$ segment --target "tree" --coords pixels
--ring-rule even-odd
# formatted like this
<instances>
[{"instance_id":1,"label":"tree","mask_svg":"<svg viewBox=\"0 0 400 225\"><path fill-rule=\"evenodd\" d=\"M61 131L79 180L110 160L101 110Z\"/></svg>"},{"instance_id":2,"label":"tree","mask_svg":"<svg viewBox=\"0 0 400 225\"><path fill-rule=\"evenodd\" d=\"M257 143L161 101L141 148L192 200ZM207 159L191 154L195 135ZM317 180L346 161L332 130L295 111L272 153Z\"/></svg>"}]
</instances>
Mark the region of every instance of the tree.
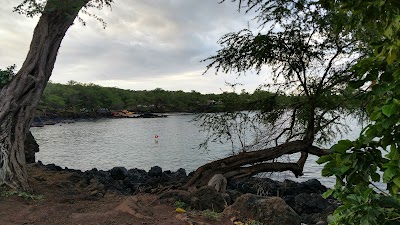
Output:
<instances>
[{"instance_id":1,"label":"tree","mask_svg":"<svg viewBox=\"0 0 400 225\"><path fill-rule=\"evenodd\" d=\"M101 8L105 5L109 7L113 0L25 0L13 10L19 13L32 17L40 14L40 18L34 31L29 51L25 60L21 68L8 84L5 85L0 91L0 184L4 184L12 188L27 190L30 189L27 178L27 174L25 166L24 145L24 140L31 123L41 96L51 75L57 56L60 45L68 29L73 23L81 10L85 11L92 7Z\"/></svg>"},{"instance_id":2,"label":"tree","mask_svg":"<svg viewBox=\"0 0 400 225\"><path fill-rule=\"evenodd\" d=\"M254 32L249 29L227 34L218 41L222 47L217 54L206 59L209 63L207 69L215 68L217 72L221 71L227 73L244 73L251 70L261 73L264 65L272 66L271 81L267 86L276 93L263 100L265 106L261 112L254 112L251 122L242 112L229 112L225 114L204 115L202 126L211 132L211 140L231 139L239 124L244 122L249 123L249 127L243 127L238 129L246 129L254 127L254 132L259 132L254 143L242 145L241 153L209 163L197 169L194 175L184 187L203 185L215 174L221 173L227 178L237 178L250 176L263 172L291 171L297 176L301 176L309 153L319 156L327 154L326 150L319 148L318 144L329 140L335 133L345 131L345 127L340 121L345 115L350 113L345 106L348 100L363 94L347 85L355 78L350 68L355 64L356 60L364 57L366 53L357 47L360 43L345 32L332 33L333 28L331 20L336 19L319 5L317 1L289 1L285 0L239 1L234 1L239 3L239 8L248 12L253 10L258 13L256 18L260 24L260 29ZM285 162L277 160L282 156L294 154L301 153L297 162ZM290 94L295 101L280 101L285 94ZM261 124L261 130L259 126L253 124Z\"/></svg>"},{"instance_id":3,"label":"tree","mask_svg":"<svg viewBox=\"0 0 400 225\"><path fill-rule=\"evenodd\" d=\"M350 34L356 39L366 43L362 46L369 53L366 57L358 61L351 70L357 77L357 81L353 83L353 87L369 86L368 96L369 100L366 106L366 111L371 122L355 141L342 140L332 147L329 155L320 158L319 163L326 163L322 172L324 176L336 176L336 183L333 189L324 195L332 196L342 201L343 205L338 208L331 219L331 224L400 224L400 135L399 131L400 105L400 20L400 2L393 0L374 0L356 1L339 0L335 1L321 1L322 5L338 19L332 22L336 28L334 32L346 32ZM386 189L377 187L374 182L383 181L386 185Z\"/></svg>"}]
</instances>

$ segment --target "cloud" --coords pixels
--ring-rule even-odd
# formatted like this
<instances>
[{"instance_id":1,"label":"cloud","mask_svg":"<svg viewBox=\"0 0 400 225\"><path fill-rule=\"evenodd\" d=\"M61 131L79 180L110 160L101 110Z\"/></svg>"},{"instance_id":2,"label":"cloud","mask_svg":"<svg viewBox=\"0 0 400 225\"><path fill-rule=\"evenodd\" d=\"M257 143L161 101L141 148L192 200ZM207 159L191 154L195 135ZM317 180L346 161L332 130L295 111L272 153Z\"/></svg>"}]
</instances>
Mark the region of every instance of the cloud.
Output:
<instances>
[{"instance_id":1,"label":"cloud","mask_svg":"<svg viewBox=\"0 0 400 225\"><path fill-rule=\"evenodd\" d=\"M224 79L236 80L234 76L226 76L202 75L207 63L199 61L213 54L218 50L217 40L226 33L246 28L248 21L252 19L253 15L246 15L238 13L236 3L226 2L218 5L218 0L146 0L131 0L127 1L116 1L111 10L94 11L107 22L107 28L103 29L101 24L83 15L87 23L85 27L79 24L72 26L63 41L51 80L64 83L71 79L80 82L93 82L101 85L114 86L129 89L153 89L159 87L169 90L193 90L205 92L220 92L224 84ZM0 66L4 67L15 63L21 65L27 51L34 26L37 20L28 19L11 11L14 1L6 0L6 4L0 10L3 15L0 19ZM249 76L247 80L251 83L260 78L253 78Z\"/></svg>"}]
</instances>

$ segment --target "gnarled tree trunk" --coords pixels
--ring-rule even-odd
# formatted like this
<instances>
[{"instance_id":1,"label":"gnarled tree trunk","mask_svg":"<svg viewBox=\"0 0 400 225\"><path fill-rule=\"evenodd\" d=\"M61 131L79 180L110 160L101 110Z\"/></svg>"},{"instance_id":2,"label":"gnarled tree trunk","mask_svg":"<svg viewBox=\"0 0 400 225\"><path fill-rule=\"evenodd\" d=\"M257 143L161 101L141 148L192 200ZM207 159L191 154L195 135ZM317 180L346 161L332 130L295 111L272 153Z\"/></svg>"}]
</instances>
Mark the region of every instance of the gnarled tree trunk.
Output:
<instances>
[{"instance_id":1,"label":"gnarled tree trunk","mask_svg":"<svg viewBox=\"0 0 400 225\"><path fill-rule=\"evenodd\" d=\"M275 172L290 171L294 173L296 177L302 175L304 165L308 155L308 153L319 156L327 154L325 150L319 148L311 145L310 142L298 140L286 143L278 146L256 151L249 152L245 152L222 159L208 163L198 168L191 179L185 184L183 188L187 188L191 186L200 186L207 185L208 181L216 174L223 174L224 177L228 179L252 176L258 173L265 172ZM283 155L296 153L301 151L301 155L298 161L294 163L268 162Z\"/></svg>"},{"instance_id":2,"label":"gnarled tree trunk","mask_svg":"<svg viewBox=\"0 0 400 225\"><path fill-rule=\"evenodd\" d=\"M45 8L34 31L29 51L25 61L21 68L14 78L5 86L0 91L0 185L5 184L12 188L26 190L30 189L27 178L27 174L25 165L24 146L25 135L28 131L43 91L52 73L60 45L67 31L74 21L81 8L89 1L87 0L48 0Z\"/></svg>"}]
</instances>

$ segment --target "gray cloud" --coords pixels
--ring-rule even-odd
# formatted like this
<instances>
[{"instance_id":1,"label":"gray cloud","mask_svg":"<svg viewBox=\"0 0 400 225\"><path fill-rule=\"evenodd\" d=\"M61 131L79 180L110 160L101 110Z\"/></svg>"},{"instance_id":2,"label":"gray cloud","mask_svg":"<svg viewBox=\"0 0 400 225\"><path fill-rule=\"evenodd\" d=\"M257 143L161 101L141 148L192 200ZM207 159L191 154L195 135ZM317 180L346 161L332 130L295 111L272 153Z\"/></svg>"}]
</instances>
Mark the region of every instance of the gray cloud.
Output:
<instances>
[{"instance_id":1,"label":"gray cloud","mask_svg":"<svg viewBox=\"0 0 400 225\"><path fill-rule=\"evenodd\" d=\"M106 9L95 13L105 19L108 25L105 31L100 24L89 18L84 19L88 22L86 27L76 24L70 28L62 44L54 71L51 79L55 82L64 83L69 80L75 80L81 82L89 82L131 89L152 89L159 87L170 90L196 90L204 92L219 92L219 88L223 87L224 79L236 80L231 76L216 76L212 74L201 76L206 64L199 61L215 53L218 48L216 41L225 33L245 28L253 16L237 13L237 4L229 2L218 4L218 0L146 0L130 0L128 1L116 1L111 11ZM0 19L0 66L3 67L15 63L20 65L25 56L36 20L28 19L11 12L14 1L6 0L6 4L0 10L3 15ZM248 76L249 83L254 87L254 79ZM260 78L253 78L258 82Z\"/></svg>"}]
</instances>

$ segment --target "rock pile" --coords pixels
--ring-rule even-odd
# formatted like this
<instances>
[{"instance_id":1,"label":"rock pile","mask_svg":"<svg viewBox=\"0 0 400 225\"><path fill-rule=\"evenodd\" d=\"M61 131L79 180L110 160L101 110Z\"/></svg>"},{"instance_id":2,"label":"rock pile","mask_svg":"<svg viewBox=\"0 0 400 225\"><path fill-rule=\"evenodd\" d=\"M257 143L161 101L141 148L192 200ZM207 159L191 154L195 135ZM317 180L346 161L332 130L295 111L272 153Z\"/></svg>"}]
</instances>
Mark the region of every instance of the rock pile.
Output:
<instances>
[{"instance_id":1,"label":"rock pile","mask_svg":"<svg viewBox=\"0 0 400 225\"><path fill-rule=\"evenodd\" d=\"M55 171L67 171L71 173L70 180L72 184L86 190L89 195L96 197L101 197L108 191L124 195L134 195L138 193L153 193L160 194L160 199L172 203L176 201L182 201L192 209L202 210L209 209L218 212L223 212L228 216L252 218L268 224L305 224L309 225L318 224L326 224L326 218L339 204L333 200L322 198L321 194L328 189L315 179L300 183L288 180L281 182L263 178L255 178L241 179L230 181L226 193L219 193L213 188L208 186L190 190L177 189L187 182L190 177L183 168L174 172L164 171L158 166L152 167L148 172L140 169L127 169L123 167L115 167L108 171L94 169L87 171L83 171L59 167L53 164L44 165L39 161L37 165Z\"/></svg>"},{"instance_id":2,"label":"rock pile","mask_svg":"<svg viewBox=\"0 0 400 225\"><path fill-rule=\"evenodd\" d=\"M150 193L156 191L157 188L169 186L178 186L184 184L187 180L186 171L182 168L174 172L168 170L164 171L158 166L152 167L149 172L141 169L127 169L123 167L115 167L108 171L99 170L95 168L91 170L84 171L66 168L64 169L54 164L43 165L39 160L38 166L43 166L52 171L67 171L73 173L75 178L81 185L83 187L89 188L91 192L95 193L95 189L100 193L108 191L123 195L133 195L142 192Z\"/></svg>"}]
</instances>

